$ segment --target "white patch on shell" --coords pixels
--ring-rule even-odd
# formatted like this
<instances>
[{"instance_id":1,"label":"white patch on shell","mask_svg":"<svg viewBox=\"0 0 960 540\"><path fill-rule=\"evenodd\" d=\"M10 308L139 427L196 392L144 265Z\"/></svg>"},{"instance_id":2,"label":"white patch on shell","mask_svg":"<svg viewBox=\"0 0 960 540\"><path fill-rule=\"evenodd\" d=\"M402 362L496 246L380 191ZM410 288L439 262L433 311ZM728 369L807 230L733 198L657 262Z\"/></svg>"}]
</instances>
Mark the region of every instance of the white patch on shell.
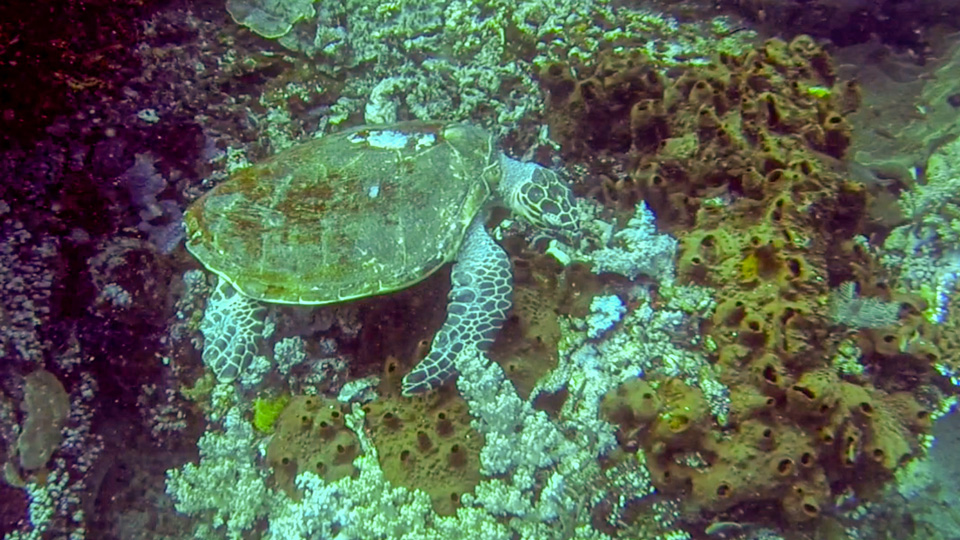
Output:
<instances>
[{"instance_id":1,"label":"white patch on shell","mask_svg":"<svg viewBox=\"0 0 960 540\"><path fill-rule=\"evenodd\" d=\"M367 141L370 146L375 148L392 149L402 149L406 147L409 140L407 135L397 131L386 130L384 131L373 131L367 136Z\"/></svg>"},{"instance_id":2,"label":"white patch on shell","mask_svg":"<svg viewBox=\"0 0 960 540\"><path fill-rule=\"evenodd\" d=\"M415 147L417 151L418 150L432 146L436 143L436 136L433 134L425 133L418 136Z\"/></svg>"},{"instance_id":3,"label":"white patch on shell","mask_svg":"<svg viewBox=\"0 0 960 540\"><path fill-rule=\"evenodd\" d=\"M379 184L375 184L371 186L370 186L368 190L368 196L371 198L375 198L379 195L380 189L380 188Z\"/></svg>"},{"instance_id":4,"label":"white patch on shell","mask_svg":"<svg viewBox=\"0 0 960 540\"><path fill-rule=\"evenodd\" d=\"M411 136L402 132L393 130L379 130L370 132L366 135L362 135L358 133L352 135L347 139L354 144L366 143L375 148L400 150L406 148ZM414 135L416 138L414 146L416 150L421 150L432 146L436 144L437 140L435 135L430 133L422 133Z\"/></svg>"}]
</instances>

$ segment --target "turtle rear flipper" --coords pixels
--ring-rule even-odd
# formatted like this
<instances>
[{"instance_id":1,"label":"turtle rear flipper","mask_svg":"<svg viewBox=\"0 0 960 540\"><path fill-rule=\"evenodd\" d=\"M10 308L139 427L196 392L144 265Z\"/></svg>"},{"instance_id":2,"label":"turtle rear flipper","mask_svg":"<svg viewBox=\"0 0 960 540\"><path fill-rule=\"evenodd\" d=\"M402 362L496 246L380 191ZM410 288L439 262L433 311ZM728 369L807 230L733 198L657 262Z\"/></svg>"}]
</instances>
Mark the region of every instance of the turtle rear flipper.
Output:
<instances>
[{"instance_id":1,"label":"turtle rear flipper","mask_svg":"<svg viewBox=\"0 0 960 540\"><path fill-rule=\"evenodd\" d=\"M204 346L202 356L204 363L212 369L220 383L230 382L237 378L256 356L258 349L257 341L262 335L266 310L262 304L241 294L225 278L220 278L209 298L200 330L204 337Z\"/></svg>"},{"instance_id":2,"label":"turtle rear flipper","mask_svg":"<svg viewBox=\"0 0 960 540\"><path fill-rule=\"evenodd\" d=\"M459 354L470 347L484 352L491 347L506 318L507 312L511 308L512 284L512 273L509 259L505 251L489 235L484 227L482 218L478 217L470 225L460 250L451 276L452 286L449 295L447 318L432 343L430 352L403 380L403 394L407 396L428 391L453 379L456 374L455 361Z\"/></svg>"}]
</instances>

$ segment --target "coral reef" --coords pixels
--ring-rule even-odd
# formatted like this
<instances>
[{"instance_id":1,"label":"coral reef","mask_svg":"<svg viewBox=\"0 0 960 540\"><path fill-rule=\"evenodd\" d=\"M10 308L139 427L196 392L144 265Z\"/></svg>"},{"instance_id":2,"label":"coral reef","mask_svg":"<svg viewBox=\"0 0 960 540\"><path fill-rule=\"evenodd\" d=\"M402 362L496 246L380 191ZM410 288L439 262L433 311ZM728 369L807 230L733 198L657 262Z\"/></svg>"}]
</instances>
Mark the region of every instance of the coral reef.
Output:
<instances>
[{"instance_id":1,"label":"coral reef","mask_svg":"<svg viewBox=\"0 0 960 540\"><path fill-rule=\"evenodd\" d=\"M956 537L929 524L947 522L943 500L924 511L898 502L934 494L918 460L952 451L951 435L930 426L955 405L960 384L958 254L956 39L925 25L955 7L943 3L775 0L620 4L597 0L482 0L442 4L420 0L372 4L365 0L188 3L57 1L41 10L17 0L0 6L0 127L0 348L0 434L5 482L0 488L0 530L5 538L287 538L676 540L714 538ZM487 354L458 357L459 383L413 399L399 396L399 378L421 359L443 318L450 278L445 268L410 290L322 309L235 305L180 247L182 210L232 172L296 143L355 123L416 119L472 122L498 134L505 153L572 177L582 217L579 234L547 240L494 208L487 224L515 268L516 293L504 328ZM758 22L714 17L726 5ZM838 52L835 44L861 41L874 33L870 45ZM758 27L786 38L753 43ZM805 29L833 37L833 43L795 35ZM652 5L673 6L676 20L649 10Z\"/></svg>"},{"instance_id":2,"label":"coral reef","mask_svg":"<svg viewBox=\"0 0 960 540\"><path fill-rule=\"evenodd\" d=\"M657 214L658 224L678 236L677 282L703 285L714 291L716 307L700 327L721 382L731 390L727 425L713 423L703 391L691 383L647 371L642 380L627 381L603 398L604 418L618 425L618 440L623 448L643 448L653 484L665 493L679 495L688 520L718 515L736 522L760 507L768 520L818 524L838 493L871 494L907 461L922 454L939 393L946 387L934 371L934 330L921 319L922 303L888 290L888 275L871 251L858 243L872 194L831 165L848 149L852 130L844 116L858 107L860 91L856 83L839 80L825 50L803 35L788 43L775 39L741 56L722 55L704 66L663 75L656 65L630 54L610 55L592 72L575 79L565 67L555 64L540 73L552 107L547 117L567 159L583 162L595 177L582 176L580 189L623 215L642 200ZM862 368L842 372L831 362L852 335Z\"/></svg>"},{"instance_id":3,"label":"coral reef","mask_svg":"<svg viewBox=\"0 0 960 540\"><path fill-rule=\"evenodd\" d=\"M397 381L385 378L381 387L389 390L364 407L371 442L376 446L383 475L391 484L425 492L430 496L433 508L439 515L453 515L460 506L461 495L472 492L481 479L479 455L485 439L470 426L471 417L464 400L447 389L430 396L406 399L399 395Z\"/></svg>"},{"instance_id":4,"label":"coral reef","mask_svg":"<svg viewBox=\"0 0 960 540\"><path fill-rule=\"evenodd\" d=\"M353 432L346 428L343 417L344 413L342 405L334 400L311 396L296 396L291 399L277 419L276 432L267 449L266 461L273 468L275 480L278 486L292 494L295 478L307 470L329 481L335 481L355 473L353 461L359 454L359 443Z\"/></svg>"},{"instance_id":5,"label":"coral reef","mask_svg":"<svg viewBox=\"0 0 960 540\"><path fill-rule=\"evenodd\" d=\"M795 204L806 210L821 190L820 179L829 184L832 170L820 163L819 152L840 157L849 143L850 127L842 115L856 107L860 90L855 82L838 82L826 52L808 37L800 37L789 43L773 39L758 49L738 56L721 55L702 67L682 71L681 75L666 80L654 64L637 55L608 55L591 74L570 82L568 69L554 64L541 73L552 107L547 118L566 158L591 163L608 179L601 187L604 202L630 208L643 199L657 216L662 226L692 226L704 202L720 211L733 198L739 205L759 204L772 193L780 193L783 183L790 184L799 201L785 200L779 204ZM613 171L603 171L592 156L601 151L624 155L630 151L629 179L617 179ZM826 98L812 90L832 87Z\"/></svg>"},{"instance_id":6,"label":"coral reef","mask_svg":"<svg viewBox=\"0 0 960 540\"><path fill-rule=\"evenodd\" d=\"M605 415L620 426L620 440L639 442L647 451L653 483L666 492L682 494L687 512L739 514L744 506L768 505L769 511L791 522L807 522L821 517L822 509L831 507L833 494L848 487L859 493L871 493L895 470L920 453L920 436L930 428L930 415L909 392L890 393L841 380L836 373L828 369L808 372L795 381L778 376L773 356L764 363L748 367L747 379L754 379L754 390L747 381L731 387L731 430L715 434L709 431L705 402L699 390L672 379L660 382L632 381L624 384L604 399Z\"/></svg>"}]
</instances>

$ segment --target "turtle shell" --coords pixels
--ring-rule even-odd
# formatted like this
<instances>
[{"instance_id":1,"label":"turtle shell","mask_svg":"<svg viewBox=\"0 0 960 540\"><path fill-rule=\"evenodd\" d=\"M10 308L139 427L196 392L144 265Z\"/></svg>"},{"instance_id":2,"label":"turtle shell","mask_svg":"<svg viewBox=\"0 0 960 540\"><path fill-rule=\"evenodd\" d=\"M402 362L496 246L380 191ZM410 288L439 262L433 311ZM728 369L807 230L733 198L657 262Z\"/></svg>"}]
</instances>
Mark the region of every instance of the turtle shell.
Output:
<instances>
[{"instance_id":1,"label":"turtle shell","mask_svg":"<svg viewBox=\"0 0 960 540\"><path fill-rule=\"evenodd\" d=\"M186 247L200 262L248 296L262 301L295 304L326 304L398 290L419 282L455 257L470 222L484 206L500 178L499 156L492 135L477 127L461 124L404 123L384 126L365 126L325 136L293 147L231 176L192 204L185 213Z\"/></svg>"}]
</instances>

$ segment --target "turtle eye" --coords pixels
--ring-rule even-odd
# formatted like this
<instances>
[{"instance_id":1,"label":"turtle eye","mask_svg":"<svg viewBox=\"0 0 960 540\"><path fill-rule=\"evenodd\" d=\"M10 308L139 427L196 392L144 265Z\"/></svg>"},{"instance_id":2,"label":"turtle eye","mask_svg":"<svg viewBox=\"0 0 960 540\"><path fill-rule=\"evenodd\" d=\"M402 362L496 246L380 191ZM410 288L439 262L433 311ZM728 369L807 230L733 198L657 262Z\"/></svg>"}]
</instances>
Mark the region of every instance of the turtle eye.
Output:
<instances>
[{"instance_id":1,"label":"turtle eye","mask_svg":"<svg viewBox=\"0 0 960 540\"><path fill-rule=\"evenodd\" d=\"M538 209L542 213L543 211L542 204L546 196L545 191L540 187L536 185L531 185L529 189L526 191L526 195L530 204Z\"/></svg>"}]
</instances>

